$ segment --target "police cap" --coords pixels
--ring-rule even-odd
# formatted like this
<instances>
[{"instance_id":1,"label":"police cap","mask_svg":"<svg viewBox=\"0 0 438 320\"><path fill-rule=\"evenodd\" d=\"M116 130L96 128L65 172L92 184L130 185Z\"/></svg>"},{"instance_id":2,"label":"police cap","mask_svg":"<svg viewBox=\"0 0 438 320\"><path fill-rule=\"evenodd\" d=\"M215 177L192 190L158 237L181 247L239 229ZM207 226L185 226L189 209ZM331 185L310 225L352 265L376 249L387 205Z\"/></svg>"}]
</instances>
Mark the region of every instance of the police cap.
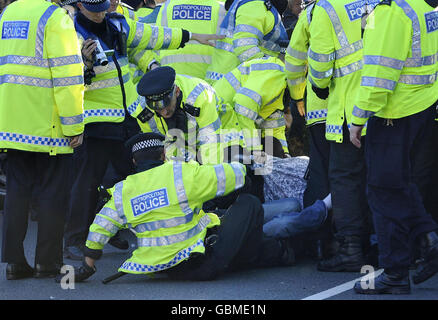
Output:
<instances>
[{"instance_id":1,"label":"police cap","mask_svg":"<svg viewBox=\"0 0 438 320\"><path fill-rule=\"evenodd\" d=\"M148 72L144 75L140 81L137 86L137 90L138 94L145 97L147 105L154 110L159 110L167 107L174 93L174 89L175 87L174 83L176 74L174 69L167 66L156 68Z\"/></svg>"},{"instance_id":2,"label":"police cap","mask_svg":"<svg viewBox=\"0 0 438 320\"><path fill-rule=\"evenodd\" d=\"M89 11L94 12L98 12L107 11L110 6L110 0L80 0L77 2L81 2L84 7Z\"/></svg>"},{"instance_id":3,"label":"police cap","mask_svg":"<svg viewBox=\"0 0 438 320\"><path fill-rule=\"evenodd\" d=\"M126 140L125 146L133 153L140 151L146 151L149 149L160 147L165 147L163 142L165 138L162 134L149 132L150 133L140 133L132 137L127 141Z\"/></svg>"}]
</instances>

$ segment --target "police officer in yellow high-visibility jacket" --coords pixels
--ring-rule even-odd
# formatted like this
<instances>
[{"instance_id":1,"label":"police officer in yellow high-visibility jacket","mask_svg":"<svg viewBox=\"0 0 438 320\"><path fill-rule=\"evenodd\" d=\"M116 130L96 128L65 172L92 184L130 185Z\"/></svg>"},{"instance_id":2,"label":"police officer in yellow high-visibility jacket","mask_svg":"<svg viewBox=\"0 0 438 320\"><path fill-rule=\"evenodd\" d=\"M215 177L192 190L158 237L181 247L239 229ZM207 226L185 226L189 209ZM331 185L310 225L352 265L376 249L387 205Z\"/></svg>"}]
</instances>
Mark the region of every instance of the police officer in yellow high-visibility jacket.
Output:
<instances>
[{"instance_id":1,"label":"police officer in yellow high-visibility jacket","mask_svg":"<svg viewBox=\"0 0 438 320\"><path fill-rule=\"evenodd\" d=\"M147 73L139 83L137 89L140 95L145 97L148 107L138 106L132 115L138 118L143 132L159 132L166 135L166 158L171 159L177 158L185 161L196 160L204 164L216 164L222 162L223 156L222 147L220 139L221 123L216 108L218 101L215 91L204 80L175 74L175 70L167 66L157 68Z\"/></svg>"},{"instance_id":2,"label":"police officer in yellow high-visibility jacket","mask_svg":"<svg viewBox=\"0 0 438 320\"><path fill-rule=\"evenodd\" d=\"M154 51L150 50L145 50L139 52L135 55L130 63L131 73L133 80L133 84L138 84L145 72L146 72L150 69L151 63L156 61L157 55ZM135 10L135 20L144 23L155 24L156 19L160 6L156 6L155 8L147 6L148 5L153 5L148 2L150 1L138 0L132 0L128 1L123 1ZM154 1L152 0L152 4Z\"/></svg>"},{"instance_id":3,"label":"police officer in yellow high-visibility jacket","mask_svg":"<svg viewBox=\"0 0 438 320\"><path fill-rule=\"evenodd\" d=\"M84 126L83 101L84 85L81 54L73 23L66 11L46 1L40 0L21 0L9 5L0 16L0 149L7 150L8 161L7 178L7 191L2 234L2 262L7 262L6 275L7 280L33 276L33 270L27 263L23 248L23 243L27 229L28 215L31 202L38 215L38 235L35 257L35 277L45 277L57 274L62 260L62 243L65 214L68 209L68 197L71 186L69 182L72 148L81 145Z\"/></svg>"},{"instance_id":4,"label":"police officer in yellow high-visibility jacket","mask_svg":"<svg viewBox=\"0 0 438 320\"><path fill-rule=\"evenodd\" d=\"M287 49L285 59L285 70L291 98L295 100L300 114L306 118L306 122L309 142L309 156L310 160L308 169L309 175L303 201L305 207L311 205L318 199L325 197L329 192L329 186L328 171L329 163L330 145L325 136L325 131L327 112L327 105L328 101L318 98L311 88L311 83L307 81L308 63L307 53L309 48L309 40L310 36L309 27L312 20L312 15L314 7L317 1L313 0L303 0L302 2L304 9L301 13L292 35L291 40Z\"/></svg>"},{"instance_id":5,"label":"police officer in yellow high-visibility jacket","mask_svg":"<svg viewBox=\"0 0 438 320\"><path fill-rule=\"evenodd\" d=\"M424 208L419 190L414 180L417 165L422 166L429 151L424 149L431 137L438 97L438 59L438 0L383 0L368 19L368 23L364 36L364 52L361 85L352 112L351 140L357 147L361 147L360 135L365 123L368 123L366 144L367 180L368 201L373 214L379 249L379 267L383 267L384 271L374 282L374 286L366 287L356 282L355 291L359 293L376 294L390 293L399 294L410 292L409 268L411 261L412 246L417 240L421 247L421 260L413 277L414 284L423 282L438 272L438 226Z\"/></svg>"},{"instance_id":6,"label":"police officer in yellow high-visibility jacket","mask_svg":"<svg viewBox=\"0 0 438 320\"><path fill-rule=\"evenodd\" d=\"M215 83L213 87L217 93L229 107L224 114L219 110L222 119L226 122L223 126L228 127L230 122L238 122L236 129L242 129L245 142L245 148L249 151L262 150L261 138L268 136L275 138L281 143L284 153L289 154L288 147L285 135L285 126L283 98L284 90L287 90L286 77L284 70L284 64L280 59L273 57L268 58L254 59L243 63ZM228 115L228 113L235 114L235 116ZM261 137L259 132L261 129Z\"/></svg>"},{"instance_id":7,"label":"police officer in yellow high-visibility jacket","mask_svg":"<svg viewBox=\"0 0 438 320\"><path fill-rule=\"evenodd\" d=\"M287 1L283 0L263 1L265 0L230 0L225 2L225 7L227 13L220 27L220 34L226 35L226 39L216 42L216 49L213 53L212 62L207 71L206 79L209 83L213 83L221 78L240 64L251 59L263 57L265 54L271 56L278 56L282 46L286 47L288 42L288 36L281 20L281 15L287 7Z\"/></svg>"},{"instance_id":8,"label":"police officer in yellow high-visibility jacket","mask_svg":"<svg viewBox=\"0 0 438 320\"><path fill-rule=\"evenodd\" d=\"M350 143L348 127L351 123L351 113L353 109L353 100L359 88L362 63L362 30L361 23L363 14L377 4L378 0L367 1L357 0L320 0L316 5L313 11L313 21L310 25L309 72L309 79L312 84L312 90L322 99L328 99L328 110L326 124L326 137L330 142L329 177L333 203L333 215L338 237L341 243L339 251L331 258L321 261L318 265L318 269L322 271L359 271L364 263L362 244L367 242L369 237L367 224L369 211L365 194L365 167L363 151L356 148Z\"/></svg>"},{"instance_id":9,"label":"police officer in yellow high-visibility jacket","mask_svg":"<svg viewBox=\"0 0 438 320\"><path fill-rule=\"evenodd\" d=\"M166 1L163 5L158 15L156 24L167 27L180 27L193 32L212 34L217 34L220 28L220 25L225 14L224 5L216 0L206 0L202 1L196 0L176 0L172 1ZM162 66L169 66L176 70L176 74L182 74L204 79L206 75L207 69L212 62L212 57L214 48L201 45L195 42L189 42L183 49L160 51L159 56L159 61Z\"/></svg>"},{"instance_id":10,"label":"police officer in yellow high-visibility jacket","mask_svg":"<svg viewBox=\"0 0 438 320\"><path fill-rule=\"evenodd\" d=\"M81 267L75 269L75 281L80 282L90 277L96 270L95 261L101 257L103 247L118 230L129 228L136 234L138 246L131 256L119 267L119 272L135 274L152 274L158 272L164 272L174 279L199 280L213 280L226 271L249 267L285 265L290 263L290 251L278 240L263 235L263 210L259 199L247 194L241 194L225 214L225 219L220 219L216 214L202 211L203 203L220 195L225 195L244 186L246 170L245 166L236 162L213 165L201 165L196 162L181 162L175 161L163 162L164 152L163 135L144 133L132 138L128 143L132 151L138 172L118 183L110 190L111 198L97 215L90 228L84 254L85 258Z\"/></svg>"},{"instance_id":11,"label":"police officer in yellow high-visibility jacket","mask_svg":"<svg viewBox=\"0 0 438 320\"><path fill-rule=\"evenodd\" d=\"M75 152L75 161L80 169L73 188L69 222L67 226L66 239L66 255L75 258L80 256L71 251L84 243L89 224L84 222L91 223L98 197L97 188L100 184L110 161L119 177L112 179L120 179L131 173L133 169L126 160L127 155L124 151L124 140L140 131L137 121L129 115L142 101L131 78L128 60L135 56L138 52L148 49L158 49L177 48L190 40L190 34L187 30L166 28L139 23L116 13L105 14L109 7L109 0L82 0L77 4L80 10L75 17L75 25L78 36L83 42L83 52L86 66L85 75L86 89L84 97L85 121L85 133L86 137L82 148ZM97 47L97 42L101 47L100 51L107 51L114 50L114 54L107 57L107 64L98 60L93 53ZM192 34L192 36L202 41L213 38L202 35Z\"/></svg>"}]
</instances>

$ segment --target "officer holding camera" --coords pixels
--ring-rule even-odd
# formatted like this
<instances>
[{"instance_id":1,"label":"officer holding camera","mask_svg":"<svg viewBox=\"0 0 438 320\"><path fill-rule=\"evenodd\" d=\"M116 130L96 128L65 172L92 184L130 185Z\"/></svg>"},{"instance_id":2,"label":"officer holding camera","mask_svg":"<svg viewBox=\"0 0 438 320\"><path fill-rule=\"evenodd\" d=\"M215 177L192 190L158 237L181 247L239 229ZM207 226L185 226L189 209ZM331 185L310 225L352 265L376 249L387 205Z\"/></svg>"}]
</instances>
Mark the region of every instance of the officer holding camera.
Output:
<instances>
[{"instance_id":1,"label":"officer holding camera","mask_svg":"<svg viewBox=\"0 0 438 320\"><path fill-rule=\"evenodd\" d=\"M186 30L166 28L144 24L128 19L117 13L107 13L110 5L110 0L82 0L76 4L79 10L73 19L78 37L82 44L82 53L85 66L84 79L86 86L84 97L84 111L85 133L84 144L74 154L74 163L75 179L71 195L69 215L65 236L65 258L81 259L88 228L94 218L98 196L98 187L102 182L110 161L118 176L107 182L108 186L132 173L133 169L124 148L124 141L140 131L137 121L128 114L140 104L145 104L144 99L138 95L129 70L129 60L133 60L137 54L142 54L144 50L176 49L193 39L205 44L211 44L207 41L221 38L215 35L206 35L192 34Z\"/></svg>"}]
</instances>

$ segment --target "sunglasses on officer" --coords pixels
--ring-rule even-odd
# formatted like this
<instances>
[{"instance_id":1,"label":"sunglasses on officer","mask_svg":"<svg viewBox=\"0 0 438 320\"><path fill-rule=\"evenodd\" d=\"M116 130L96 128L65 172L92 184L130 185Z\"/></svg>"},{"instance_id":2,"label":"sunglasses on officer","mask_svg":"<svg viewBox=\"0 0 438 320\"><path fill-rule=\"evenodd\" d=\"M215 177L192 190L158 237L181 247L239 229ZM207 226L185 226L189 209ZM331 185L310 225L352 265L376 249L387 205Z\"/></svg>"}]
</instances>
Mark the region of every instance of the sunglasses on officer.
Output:
<instances>
[{"instance_id":1,"label":"sunglasses on officer","mask_svg":"<svg viewBox=\"0 0 438 320\"><path fill-rule=\"evenodd\" d=\"M165 95L162 99L158 100L153 100L146 97L145 96L146 103L151 110L157 111L162 110L169 106L171 103L172 99L175 94L176 90L176 86L174 85L169 94Z\"/></svg>"}]
</instances>

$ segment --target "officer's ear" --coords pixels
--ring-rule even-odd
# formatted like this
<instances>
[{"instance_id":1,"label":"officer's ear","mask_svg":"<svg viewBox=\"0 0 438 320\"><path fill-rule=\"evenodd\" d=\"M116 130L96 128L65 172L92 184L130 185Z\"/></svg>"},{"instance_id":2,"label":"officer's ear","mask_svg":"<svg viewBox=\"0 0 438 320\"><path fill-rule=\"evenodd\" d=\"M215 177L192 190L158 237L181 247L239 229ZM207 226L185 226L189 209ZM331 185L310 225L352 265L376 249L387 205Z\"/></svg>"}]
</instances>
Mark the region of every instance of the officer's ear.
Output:
<instances>
[{"instance_id":1,"label":"officer's ear","mask_svg":"<svg viewBox=\"0 0 438 320\"><path fill-rule=\"evenodd\" d=\"M175 96L178 97L179 97L181 90L177 85L176 87Z\"/></svg>"}]
</instances>

